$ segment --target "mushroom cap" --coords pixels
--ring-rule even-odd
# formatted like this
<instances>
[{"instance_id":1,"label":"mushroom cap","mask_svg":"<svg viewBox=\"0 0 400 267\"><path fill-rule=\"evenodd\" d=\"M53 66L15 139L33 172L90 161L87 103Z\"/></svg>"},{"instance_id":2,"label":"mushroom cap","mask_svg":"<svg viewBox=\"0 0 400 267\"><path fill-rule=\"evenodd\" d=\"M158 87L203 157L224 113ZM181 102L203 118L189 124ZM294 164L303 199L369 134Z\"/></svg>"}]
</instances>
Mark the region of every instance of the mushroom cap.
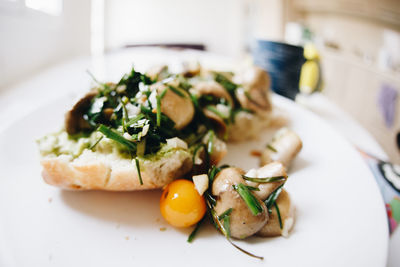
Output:
<instances>
[{"instance_id":1,"label":"mushroom cap","mask_svg":"<svg viewBox=\"0 0 400 267\"><path fill-rule=\"evenodd\" d=\"M246 184L242 177L244 171L240 169L229 167L231 168L226 168L220 171L215 178L212 188L212 192L217 198L216 206L214 208L218 216L230 208L232 208L232 211L230 215L230 230L232 238L243 239L252 235L259 231L266 223L268 219L268 213L265 204L257 198L264 211L255 216L253 215L245 202L232 186L241 183Z\"/></svg>"},{"instance_id":2,"label":"mushroom cap","mask_svg":"<svg viewBox=\"0 0 400 267\"><path fill-rule=\"evenodd\" d=\"M196 96L206 95L210 95L214 96L218 98L223 98L231 105L229 106L233 106L233 101L231 96L225 88L217 82L212 80L207 80L209 81L201 81L197 83L193 86L193 90Z\"/></svg>"},{"instance_id":3,"label":"mushroom cap","mask_svg":"<svg viewBox=\"0 0 400 267\"><path fill-rule=\"evenodd\" d=\"M281 176L287 177L286 169L285 168L283 164L279 162L272 162L257 169L257 178L263 178ZM254 191L253 194L259 198L264 201L271 193L285 182L287 178L286 177L283 181L279 181L268 183L258 183L247 181L246 181L248 185L256 187L260 190L258 191Z\"/></svg>"},{"instance_id":4,"label":"mushroom cap","mask_svg":"<svg viewBox=\"0 0 400 267\"><path fill-rule=\"evenodd\" d=\"M269 215L269 220L259 232L257 232L257 235L265 237L270 237L283 235L287 235L293 226L294 220L294 214L295 210L289 195L286 190L282 190L277 199L276 203L279 209L282 223L282 230L279 223L279 218L277 214L276 208L272 207L272 211Z\"/></svg>"},{"instance_id":5,"label":"mushroom cap","mask_svg":"<svg viewBox=\"0 0 400 267\"><path fill-rule=\"evenodd\" d=\"M254 66L243 73L241 78L243 87L243 90L236 90L236 96L242 107L247 108L254 111L260 113L271 112L272 108L271 102L269 98L270 78L268 74L262 69L258 67ZM245 92L249 93L246 96Z\"/></svg>"},{"instance_id":6,"label":"mushroom cap","mask_svg":"<svg viewBox=\"0 0 400 267\"><path fill-rule=\"evenodd\" d=\"M186 126L192 121L195 111L193 103L189 95L186 91L179 88L175 88L184 95L182 97L171 90L167 89L166 93L161 100L161 112L170 118L175 124L175 128L179 130L184 128ZM161 85L157 84L157 89L158 95L168 87L165 85Z\"/></svg>"},{"instance_id":7,"label":"mushroom cap","mask_svg":"<svg viewBox=\"0 0 400 267\"><path fill-rule=\"evenodd\" d=\"M204 115L208 118L215 127L216 130L219 137L223 137L225 134L227 130L227 126L223 119L219 116L206 108L204 108L203 111Z\"/></svg>"},{"instance_id":8,"label":"mushroom cap","mask_svg":"<svg viewBox=\"0 0 400 267\"><path fill-rule=\"evenodd\" d=\"M97 95L97 91L90 91L82 97L79 101L75 103L73 107L66 113L65 118L65 128L68 134L76 134L83 130L87 130L91 128L89 124L83 117L84 114L90 107L92 99Z\"/></svg>"},{"instance_id":9,"label":"mushroom cap","mask_svg":"<svg viewBox=\"0 0 400 267\"><path fill-rule=\"evenodd\" d=\"M280 161L288 169L293 159L295 158L302 148L302 142L300 138L296 133L289 129L284 127L277 132L274 137L272 142L269 144L277 151L273 151L268 148L264 149L260 158L260 164L264 165L270 162L275 161Z\"/></svg>"}]
</instances>

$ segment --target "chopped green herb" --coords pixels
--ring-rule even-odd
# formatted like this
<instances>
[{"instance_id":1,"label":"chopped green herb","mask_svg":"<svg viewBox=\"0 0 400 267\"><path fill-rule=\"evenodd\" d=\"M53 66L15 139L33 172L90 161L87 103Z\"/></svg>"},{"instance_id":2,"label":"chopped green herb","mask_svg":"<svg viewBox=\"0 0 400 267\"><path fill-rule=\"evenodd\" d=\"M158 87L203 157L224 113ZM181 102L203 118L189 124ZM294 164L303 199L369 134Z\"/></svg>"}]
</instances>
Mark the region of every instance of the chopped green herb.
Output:
<instances>
[{"instance_id":1,"label":"chopped green herb","mask_svg":"<svg viewBox=\"0 0 400 267\"><path fill-rule=\"evenodd\" d=\"M273 191L264 202L266 205L269 212L270 213L272 212L271 208L275 202L279 195L282 190L282 188L284 184L282 184Z\"/></svg>"},{"instance_id":2,"label":"chopped green herb","mask_svg":"<svg viewBox=\"0 0 400 267\"><path fill-rule=\"evenodd\" d=\"M194 239L201 225L204 220L204 216L203 219L199 221L196 225L194 229L189 236L187 240L187 242L191 243Z\"/></svg>"},{"instance_id":3,"label":"chopped green herb","mask_svg":"<svg viewBox=\"0 0 400 267\"><path fill-rule=\"evenodd\" d=\"M267 145L266 147L270 150L276 153L277 151L272 145L268 144Z\"/></svg>"},{"instance_id":4,"label":"chopped green herb","mask_svg":"<svg viewBox=\"0 0 400 267\"><path fill-rule=\"evenodd\" d=\"M89 149L92 150L93 150L93 149L104 137L104 135L100 137Z\"/></svg>"},{"instance_id":5,"label":"chopped green herb","mask_svg":"<svg viewBox=\"0 0 400 267\"><path fill-rule=\"evenodd\" d=\"M281 216L279 208L275 200L274 205L274 206L276 210L279 222L280 228L281 229L283 228Z\"/></svg>"},{"instance_id":6,"label":"chopped green herb","mask_svg":"<svg viewBox=\"0 0 400 267\"><path fill-rule=\"evenodd\" d=\"M136 123L140 120L144 118L144 115L142 114L138 114L137 116L129 120L126 124L127 128L128 127Z\"/></svg>"},{"instance_id":7,"label":"chopped green herb","mask_svg":"<svg viewBox=\"0 0 400 267\"><path fill-rule=\"evenodd\" d=\"M156 97L157 105L157 118L156 116L157 122L157 126L160 127L161 123L161 100L160 96L158 96Z\"/></svg>"},{"instance_id":8,"label":"chopped green herb","mask_svg":"<svg viewBox=\"0 0 400 267\"><path fill-rule=\"evenodd\" d=\"M208 209L210 215L213 223L221 232L226 238L229 243L235 248L249 256L262 260L265 258L261 256L258 256L243 249L237 245L232 242L230 236L230 229L228 231L227 227L230 228L230 223L230 219L221 223L212 205L206 197L206 202ZM229 215L224 217L225 218L229 217Z\"/></svg>"},{"instance_id":9,"label":"chopped green herb","mask_svg":"<svg viewBox=\"0 0 400 267\"><path fill-rule=\"evenodd\" d=\"M225 229L228 239L229 238L231 237L230 226L230 217L231 216L228 215L224 216L222 220L223 220L223 225Z\"/></svg>"},{"instance_id":10,"label":"chopped green herb","mask_svg":"<svg viewBox=\"0 0 400 267\"><path fill-rule=\"evenodd\" d=\"M246 185L247 188L251 191L260 191L260 189L256 187Z\"/></svg>"},{"instance_id":11,"label":"chopped green herb","mask_svg":"<svg viewBox=\"0 0 400 267\"><path fill-rule=\"evenodd\" d=\"M136 149L136 144L128 140L123 137L118 133L112 130L104 125L100 125L98 128L98 132L99 131L105 135L106 137L111 139L125 146L126 147L131 151L135 151Z\"/></svg>"},{"instance_id":12,"label":"chopped green herb","mask_svg":"<svg viewBox=\"0 0 400 267\"><path fill-rule=\"evenodd\" d=\"M183 93L178 89L170 85L168 85L168 88L173 92L179 96L183 98L185 97L185 94Z\"/></svg>"},{"instance_id":13,"label":"chopped green herb","mask_svg":"<svg viewBox=\"0 0 400 267\"><path fill-rule=\"evenodd\" d=\"M216 107L209 105L210 106L206 106L206 109L214 113L218 116L224 120L228 119L228 116L226 116L219 111Z\"/></svg>"},{"instance_id":14,"label":"chopped green herb","mask_svg":"<svg viewBox=\"0 0 400 267\"><path fill-rule=\"evenodd\" d=\"M135 158L136 167L138 175L139 180L141 185L143 185L143 182L140 169L140 166L138 158Z\"/></svg>"},{"instance_id":15,"label":"chopped green herb","mask_svg":"<svg viewBox=\"0 0 400 267\"><path fill-rule=\"evenodd\" d=\"M164 99L163 98L167 92L168 88L167 88L163 90L160 95L160 99Z\"/></svg>"},{"instance_id":16,"label":"chopped green herb","mask_svg":"<svg viewBox=\"0 0 400 267\"><path fill-rule=\"evenodd\" d=\"M229 216L233 210L234 209L230 208L228 209L220 215L218 217L219 220L223 220L225 216Z\"/></svg>"},{"instance_id":17,"label":"chopped green herb","mask_svg":"<svg viewBox=\"0 0 400 267\"><path fill-rule=\"evenodd\" d=\"M229 92L233 92L238 86L227 78L227 77L220 73L215 73L215 81L219 83Z\"/></svg>"},{"instance_id":18,"label":"chopped green herb","mask_svg":"<svg viewBox=\"0 0 400 267\"><path fill-rule=\"evenodd\" d=\"M263 208L262 207L255 196L253 195L247 186L241 183L237 185L233 185L233 187L238 193L245 202L248 207L253 215L255 216L263 212Z\"/></svg>"},{"instance_id":19,"label":"chopped green herb","mask_svg":"<svg viewBox=\"0 0 400 267\"><path fill-rule=\"evenodd\" d=\"M284 180L288 177L286 176L277 176L261 178L257 178L249 177L245 175L242 175L242 177L246 180L253 182L260 183L270 183L280 181L286 181Z\"/></svg>"}]
</instances>

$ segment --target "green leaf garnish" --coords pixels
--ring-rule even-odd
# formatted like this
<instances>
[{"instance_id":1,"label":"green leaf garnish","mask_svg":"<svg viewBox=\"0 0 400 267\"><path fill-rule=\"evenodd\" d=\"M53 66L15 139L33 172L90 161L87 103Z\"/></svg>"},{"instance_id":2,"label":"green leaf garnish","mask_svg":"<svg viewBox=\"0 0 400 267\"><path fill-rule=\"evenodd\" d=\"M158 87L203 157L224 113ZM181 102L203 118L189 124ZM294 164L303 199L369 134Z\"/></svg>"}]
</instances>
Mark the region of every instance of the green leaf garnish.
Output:
<instances>
[{"instance_id":1,"label":"green leaf garnish","mask_svg":"<svg viewBox=\"0 0 400 267\"><path fill-rule=\"evenodd\" d=\"M249 177L245 175L242 175L242 177L246 180L253 182L262 183L270 183L280 181L286 181L284 180L288 177L286 176L277 176L261 178L257 178Z\"/></svg>"},{"instance_id":2,"label":"green leaf garnish","mask_svg":"<svg viewBox=\"0 0 400 267\"><path fill-rule=\"evenodd\" d=\"M143 185L143 182L141 174L139 161L138 158L135 158L135 160L138 176L139 180L141 185Z\"/></svg>"},{"instance_id":3,"label":"green leaf garnish","mask_svg":"<svg viewBox=\"0 0 400 267\"><path fill-rule=\"evenodd\" d=\"M136 149L136 144L126 139L118 133L112 130L104 125L100 125L97 130L104 134L107 138L111 139L123 145L129 149L131 151L135 151Z\"/></svg>"},{"instance_id":4,"label":"green leaf garnish","mask_svg":"<svg viewBox=\"0 0 400 267\"><path fill-rule=\"evenodd\" d=\"M245 185L241 183L237 185L232 185L233 187L238 193L245 202L248 207L253 215L255 216L263 212L263 209L261 205L258 201L256 197L252 194L249 188Z\"/></svg>"}]
</instances>

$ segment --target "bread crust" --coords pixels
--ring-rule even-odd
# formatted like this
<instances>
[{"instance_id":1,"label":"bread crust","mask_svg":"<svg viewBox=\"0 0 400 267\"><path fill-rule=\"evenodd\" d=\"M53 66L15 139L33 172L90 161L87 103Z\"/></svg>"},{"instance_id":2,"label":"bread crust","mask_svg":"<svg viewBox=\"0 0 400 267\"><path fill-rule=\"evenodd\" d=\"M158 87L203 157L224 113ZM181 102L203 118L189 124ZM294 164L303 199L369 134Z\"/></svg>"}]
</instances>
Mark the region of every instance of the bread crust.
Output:
<instances>
[{"instance_id":1,"label":"bread crust","mask_svg":"<svg viewBox=\"0 0 400 267\"><path fill-rule=\"evenodd\" d=\"M193 164L191 155L187 150L177 149L167 153L165 156L152 160L144 158L139 159L140 170L143 182L141 186L136 166L135 160L121 158L119 155L111 154L103 154L89 150L85 150L80 156L75 159L68 155L52 156L46 156L40 161L43 168L42 175L46 183L66 189L75 190L97 190L120 191L128 191L143 190L161 188L175 179L183 176L191 170Z\"/></svg>"}]
</instances>

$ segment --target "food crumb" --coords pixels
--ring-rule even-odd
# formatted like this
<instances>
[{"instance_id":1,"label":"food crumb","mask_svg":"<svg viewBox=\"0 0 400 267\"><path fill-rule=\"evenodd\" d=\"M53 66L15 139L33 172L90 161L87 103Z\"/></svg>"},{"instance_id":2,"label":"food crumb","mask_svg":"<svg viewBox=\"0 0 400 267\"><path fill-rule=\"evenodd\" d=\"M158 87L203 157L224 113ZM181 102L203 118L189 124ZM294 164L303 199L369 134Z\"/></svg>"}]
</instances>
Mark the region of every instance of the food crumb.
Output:
<instances>
[{"instance_id":1,"label":"food crumb","mask_svg":"<svg viewBox=\"0 0 400 267\"><path fill-rule=\"evenodd\" d=\"M168 229L166 227L162 227L158 230L162 231L166 231Z\"/></svg>"},{"instance_id":2,"label":"food crumb","mask_svg":"<svg viewBox=\"0 0 400 267\"><path fill-rule=\"evenodd\" d=\"M127 236L126 235L125 240L129 240L130 238L131 237Z\"/></svg>"},{"instance_id":3,"label":"food crumb","mask_svg":"<svg viewBox=\"0 0 400 267\"><path fill-rule=\"evenodd\" d=\"M261 151L257 150L252 150L251 152L250 150L250 155L254 157L261 157L262 154Z\"/></svg>"},{"instance_id":4,"label":"food crumb","mask_svg":"<svg viewBox=\"0 0 400 267\"><path fill-rule=\"evenodd\" d=\"M50 198L52 197L48 198L48 202L51 203L52 202L52 198Z\"/></svg>"}]
</instances>

